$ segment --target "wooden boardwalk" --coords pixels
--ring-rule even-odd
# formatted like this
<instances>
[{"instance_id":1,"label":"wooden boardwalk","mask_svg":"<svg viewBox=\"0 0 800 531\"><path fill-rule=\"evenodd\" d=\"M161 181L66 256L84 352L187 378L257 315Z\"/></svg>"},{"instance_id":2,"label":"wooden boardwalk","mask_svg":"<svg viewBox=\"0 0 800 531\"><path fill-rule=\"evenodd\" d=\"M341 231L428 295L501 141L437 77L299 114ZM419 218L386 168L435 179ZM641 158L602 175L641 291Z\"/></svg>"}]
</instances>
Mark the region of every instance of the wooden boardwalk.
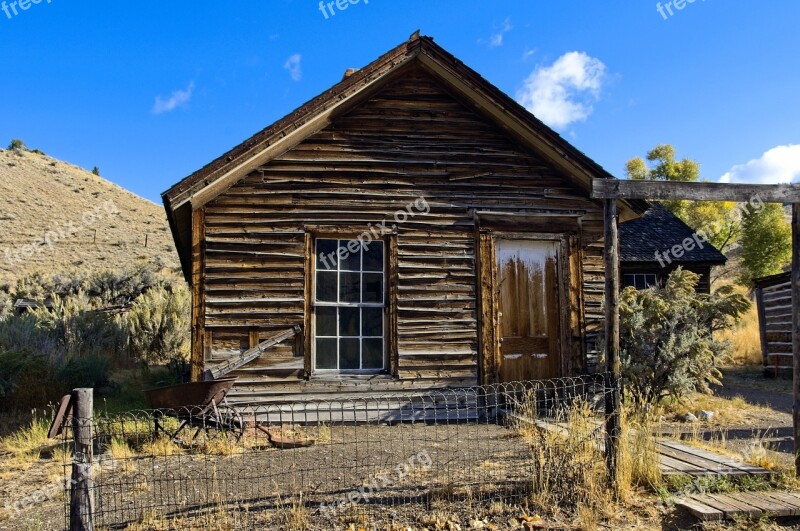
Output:
<instances>
[{"instance_id":1,"label":"wooden boardwalk","mask_svg":"<svg viewBox=\"0 0 800 531\"><path fill-rule=\"evenodd\" d=\"M770 491L768 492L757 492L718 494L698 494L676 499L676 506L684 508L697 518L704 521L718 521L740 517L758 517L764 515L775 517L795 517L800 516L800 493L791 493L783 491Z\"/></svg>"},{"instance_id":2,"label":"wooden boardwalk","mask_svg":"<svg viewBox=\"0 0 800 531\"><path fill-rule=\"evenodd\" d=\"M695 477L716 475L731 476L768 476L772 474L769 470L746 463L742 461L730 458L671 439L659 438L657 442L661 471L663 475L686 475Z\"/></svg>"}]
</instances>

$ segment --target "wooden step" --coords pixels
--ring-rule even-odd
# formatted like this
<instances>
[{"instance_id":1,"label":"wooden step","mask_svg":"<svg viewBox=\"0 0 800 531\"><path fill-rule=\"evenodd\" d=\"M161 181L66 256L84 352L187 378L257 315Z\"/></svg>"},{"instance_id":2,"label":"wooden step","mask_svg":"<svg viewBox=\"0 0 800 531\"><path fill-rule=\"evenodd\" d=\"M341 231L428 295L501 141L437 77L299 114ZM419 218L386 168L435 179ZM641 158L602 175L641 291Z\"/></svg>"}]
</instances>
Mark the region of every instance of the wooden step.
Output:
<instances>
[{"instance_id":1,"label":"wooden step","mask_svg":"<svg viewBox=\"0 0 800 531\"><path fill-rule=\"evenodd\" d=\"M765 492L744 492L724 494L696 494L676 499L676 506L684 508L697 518L703 521L714 521L729 520L739 517L755 518L765 515L778 518L800 516L800 493L796 493L781 491L767 491Z\"/></svg>"}]
</instances>

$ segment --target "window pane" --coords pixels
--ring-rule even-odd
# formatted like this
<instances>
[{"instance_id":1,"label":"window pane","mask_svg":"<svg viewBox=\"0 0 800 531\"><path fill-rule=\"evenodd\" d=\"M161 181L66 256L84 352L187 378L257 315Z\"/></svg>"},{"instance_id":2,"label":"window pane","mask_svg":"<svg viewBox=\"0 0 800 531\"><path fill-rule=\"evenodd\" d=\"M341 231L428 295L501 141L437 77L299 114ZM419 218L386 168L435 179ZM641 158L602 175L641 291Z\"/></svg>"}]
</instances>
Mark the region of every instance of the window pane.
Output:
<instances>
[{"instance_id":1,"label":"window pane","mask_svg":"<svg viewBox=\"0 0 800 531\"><path fill-rule=\"evenodd\" d=\"M360 308L347 308L343 307L339 309L340 324L339 327L339 336L360 336Z\"/></svg>"},{"instance_id":2,"label":"window pane","mask_svg":"<svg viewBox=\"0 0 800 531\"><path fill-rule=\"evenodd\" d=\"M657 285L656 275L645 275L645 281L648 287L656 287Z\"/></svg>"},{"instance_id":3,"label":"window pane","mask_svg":"<svg viewBox=\"0 0 800 531\"><path fill-rule=\"evenodd\" d=\"M381 303L383 300L383 274L375 273L366 273L363 275L364 279L364 284L363 303Z\"/></svg>"},{"instance_id":4,"label":"window pane","mask_svg":"<svg viewBox=\"0 0 800 531\"><path fill-rule=\"evenodd\" d=\"M340 276L339 301L341 302L360 303L360 290L361 288L360 273L341 273Z\"/></svg>"},{"instance_id":5,"label":"window pane","mask_svg":"<svg viewBox=\"0 0 800 531\"><path fill-rule=\"evenodd\" d=\"M317 270L336 270L338 258L337 258L336 254L338 246L337 240L331 240L319 239L316 246L317 254Z\"/></svg>"},{"instance_id":6,"label":"window pane","mask_svg":"<svg viewBox=\"0 0 800 531\"><path fill-rule=\"evenodd\" d=\"M316 290L316 300L323 302L337 302L337 281L338 273L321 271L317 273Z\"/></svg>"},{"instance_id":7,"label":"window pane","mask_svg":"<svg viewBox=\"0 0 800 531\"><path fill-rule=\"evenodd\" d=\"M362 336L383 337L383 308L363 308L363 325Z\"/></svg>"},{"instance_id":8,"label":"window pane","mask_svg":"<svg viewBox=\"0 0 800 531\"><path fill-rule=\"evenodd\" d=\"M356 271L361 271L361 245L359 241L355 240L348 241L346 240L340 240L339 243L343 256L341 263L341 270Z\"/></svg>"},{"instance_id":9,"label":"window pane","mask_svg":"<svg viewBox=\"0 0 800 531\"><path fill-rule=\"evenodd\" d=\"M316 307L316 336L328 336L337 337L337 311L335 307Z\"/></svg>"},{"instance_id":10,"label":"window pane","mask_svg":"<svg viewBox=\"0 0 800 531\"><path fill-rule=\"evenodd\" d=\"M364 369L382 369L384 366L383 343L384 345L383 339L365 339L362 341L363 349L363 357Z\"/></svg>"},{"instance_id":11,"label":"window pane","mask_svg":"<svg viewBox=\"0 0 800 531\"><path fill-rule=\"evenodd\" d=\"M337 365L336 361L337 357L337 339L316 339L316 369L337 369Z\"/></svg>"},{"instance_id":12,"label":"window pane","mask_svg":"<svg viewBox=\"0 0 800 531\"><path fill-rule=\"evenodd\" d=\"M375 241L365 247L363 255L363 271L374 271L381 272L383 271L384 251L384 247L383 242Z\"/></svg>"},{"instance_id":13,"label":"window pane","mask_svg":"<svg viewBox=\"0 0 800 531\"><path fill-rule=\"evenodd\" d=\"M643 290L647 288L644 275L636 275L636 279L635 286L637 290Z\"/></svg>"},{"instance_id":14,"label":"window pane","mask_svg":"<svg viewBox=\"0 0 800 531\"><path fill-rule=\"evenodd\" d=\"M340 339L340 370L357 370L361 368L360 365L359 339Z\"/></svg>"},{"instance_id":15,"label":"window pane","mask_svg":"<svg viewBox=\"0 0 800 531\"><path fill-rule=\"evenodd\" d=\"M629 274L625 274L627 275L623 275L623 287L635 287L635 275Z\"/></svg>"}]
</instances>

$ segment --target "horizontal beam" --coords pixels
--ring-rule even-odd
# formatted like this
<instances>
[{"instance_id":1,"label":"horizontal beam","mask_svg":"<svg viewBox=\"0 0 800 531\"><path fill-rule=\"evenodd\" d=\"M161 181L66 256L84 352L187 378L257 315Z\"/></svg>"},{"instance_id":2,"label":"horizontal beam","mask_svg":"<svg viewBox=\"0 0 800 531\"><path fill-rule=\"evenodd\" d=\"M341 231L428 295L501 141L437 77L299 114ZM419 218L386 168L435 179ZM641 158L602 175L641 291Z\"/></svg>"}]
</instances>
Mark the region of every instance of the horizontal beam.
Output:
<instances>
[{"instance_id":1,"label":"horizontal beam","mask_svg":"<svg viewBox=\"0 0 800 531\"><path fill-rule=\"evenodd\" d=\"M625 180L593 179L591 196L595 199L631 199L721 201L746 202L757 197L763 202L782 203L800 203L800 185L781 184L777 185L730 184L726 183L655 181Z\"/></svg>"}]
</instances>

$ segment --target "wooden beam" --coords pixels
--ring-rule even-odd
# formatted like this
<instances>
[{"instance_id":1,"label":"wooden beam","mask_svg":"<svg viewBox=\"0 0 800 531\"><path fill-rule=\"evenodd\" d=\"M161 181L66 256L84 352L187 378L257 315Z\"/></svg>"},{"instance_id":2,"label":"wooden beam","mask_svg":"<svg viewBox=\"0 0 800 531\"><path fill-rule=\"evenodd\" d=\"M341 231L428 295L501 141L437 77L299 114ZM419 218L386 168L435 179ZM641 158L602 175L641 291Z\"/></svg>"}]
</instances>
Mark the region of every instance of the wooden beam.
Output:
<instances>
[{"instance_id":1,"label":"wooden beam","mask_svg":"<svg viewBox=\"0 0 800 531\"><path fill-rule=\"evenodd\" d=\"M800 477L800 438L800 203L794 202L792 210L792 318L793 371L793 390L794 398L793 415L794 443L796 474Z\"/></svg>"},{"instance_id":2,"label":"wooden beam","mask_svg":"<svg viewBox=\"0 0 800 531\"><path fill-rule=\"evenodd\" d=\"M197 382L202 380L205 360L205 240L205 214L203 208L192 212L191 278L192 300L192 326L191 349L191 381Z\"/></svg>"},{"instance_id":3,"label":"wooden beam","mask_svg":"<svg viewBox=\"0 0 800 531\"><path fill-rule=\"evenodd\" d=\"M787 203L795 203L800 202L800 185L760 185L696 182L642 181L624 180L593 179L591 197L595 199L635 199L668 200L725 201L745 202L757 197L764 202Z\"/></svg>"},{"instance_id":4,"label":"wooden beam","mask_svg":"<svg viewBox=\"0 0 800 531\"><path fill-rule=\"evenodd\" d=\"M616 199L606 199L604 211L605 232L604 237L605 243L605 348L607 383L605 393L606 433L606 456L610 482L615 489L618 485L618 457L621 432L620 397L619 385L621 372L620 353L619 291L620 285L619 254L618 222L617 205Z\"/></svg>"}]
</instances>

